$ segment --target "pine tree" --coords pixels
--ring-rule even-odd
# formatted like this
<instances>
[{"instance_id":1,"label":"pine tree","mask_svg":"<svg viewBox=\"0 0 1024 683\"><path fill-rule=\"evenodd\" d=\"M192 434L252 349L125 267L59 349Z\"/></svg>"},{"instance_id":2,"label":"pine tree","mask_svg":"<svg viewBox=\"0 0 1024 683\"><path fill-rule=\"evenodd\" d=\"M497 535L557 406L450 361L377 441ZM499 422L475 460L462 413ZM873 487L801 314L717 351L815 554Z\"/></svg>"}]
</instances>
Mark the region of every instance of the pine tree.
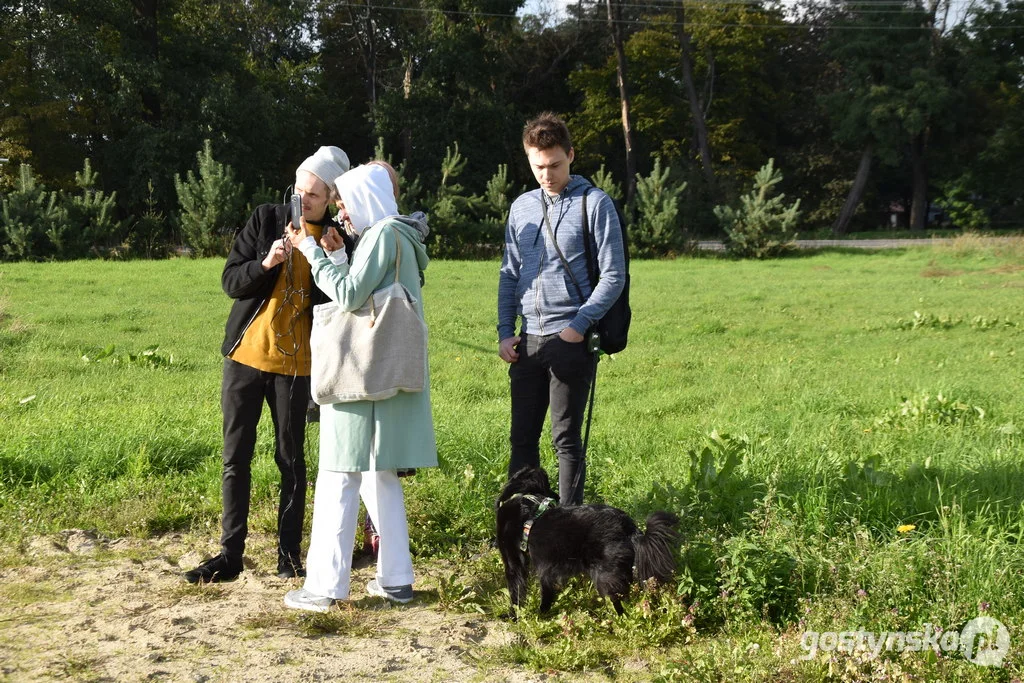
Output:
<instances>
[{"instance_id":1,"label":"pine tree","mask_svg":"<svg viewBox=\"0 0 1024 683\"><path fill-rule=\"evenodd\" d=\"M90 161L87 157L82 171L75 174L76 186L81 190L79 194L63 195L67 216L67 221L52 225L46 233L55 250L58 258L81 258L96 252L99 248L113 245L120 237L122 222L116 218L116 192L107 195L98 188L99 175L92 170Z\"/></svg>"},{"instance_id":2,"label":"pine tree","mask_svg":"<svg viewBox=\"0 0 1024 683\"><path fill-rule=\"evenodd\" d=\"M189 170L184 181L175 173L174 182L181 209L178 220L186 244L191 247L195 256L222 255L226 253L231 237L244 218L243 185L235 180L235 174L230 166L216 161L213 156L211 141L207 139L201 152L197 153L199 177Z\"/></svg>"},{"instance_id":3,"label":"pine tree","mask_svg":"<svg viewBox=\"0 0 1024 683\"><path fill-rule=\"evenodd\" d=\"M58 194L47 190L43 184L36 182L31 165L21 164L19 171L19 177L14 191L4 196L0 206L0 241L3 257L8 260L41 260L53 256L53 248L46 234L55 227L67 223L67 212L58 201Z\"/></svg>"},{"instance_id":4,"label":"pine tree","mask_svg":"<svg viewBox=\"0 0 1024 683\"><path fill-rule=\"evenodd\" d=\"M143 255L148 258L152 258L157 255L158 245L166 247L164 241L166 237L165 232L167 225L166 217L159 209L154 194L154 187L151 179L148 184L149 193L145 203L146 208L142 215L135 223L131 230L130 243L132 250Z\"/></svg>"},{"instance_id":5,"label":"pine tree","mask_svg":"<svg viewBox=\"0 0 1024 683\"><path fill-rule=\"evenodd\" d=\"M796 236L795 230L800 216L798 199L788 207L784 206L785 194L769 197L772 188L784 179L781 171L774 169L774 159L769 159L755 176L753 191L740 197L740 207L736 209L728 206L716 206L714 212L727 236L726 248L729 253L741 257L764 258L777 255L789 249Z\"/></svg>"},{"instance_id":6,"label":"pine tree","mask_svg":"<svg viewBox=\"0 0 1024 683\"><path fill-rule=\"evenodd\" d=\"M637 191L635 203L635 221L630 230L631 241L637 256L654 256L675 253L683 249L686 242L681 219L679 215L679 200L687 186L686 182L676 183L671 180L671 170L668 166L662 169L660 157L655 157L654 166L650 175L645 178L637 174Z\"/></svg>"},{"instance_id":7,"label":"pine tree","mask_svg":"<svg viewBox=\"0 0 1024 683\"><path fill-rule=\"evenodd\" d=\"M385 161L394 167L399 179L399 192L398 203L400 212L405 216L419 210L423 189L422 183L419 176L411 177L407 161L395 166L390 155L386 154L384 144L384 139L379 136L374 152L374 159Z\"/></svg>"},{"instance_id":8,"label":"pine tree","mask_svg":"<svg viewBox=\"0 0 1024 683\"><path fill-rule=\"evenodd\" d=\"M448 147L441 168L441 179L436 192L428 200L428 212L430 216L431 236L434 256L464 256L471 252L481 240L483 231L478 216L484 200L477 195L467 195L464 186L456 180L466 168L467 160L460 154L458 143L454 143L453 147Z\"/></svg>"},{"instance_id":9,"label":"pine tree","mask_svg":"<svg viewBox=\"0 0 1024 683\"><path fill-rule=\"evenodd\" d=\"M519 193L514 190L512 181L508 177L508 164L500 164L496 172L488 181L483 198L483 208L486 214L482 220L486 232L484 239L487 244L502 245L505 224L513 198Z\"/></svg>"},{"instance_id":10,"label":"pine tree","mask_svg":"<svg viewBox=\"0 0 1024 683\"><path fill-rule=\"evenodd\" d=\"M615 201L621 201L623 196L622 188L614 180L611 173L607 171L606 167L603 163L591 179L595 187L605 192L611 198Z\"/></svg>"}]
</instances>

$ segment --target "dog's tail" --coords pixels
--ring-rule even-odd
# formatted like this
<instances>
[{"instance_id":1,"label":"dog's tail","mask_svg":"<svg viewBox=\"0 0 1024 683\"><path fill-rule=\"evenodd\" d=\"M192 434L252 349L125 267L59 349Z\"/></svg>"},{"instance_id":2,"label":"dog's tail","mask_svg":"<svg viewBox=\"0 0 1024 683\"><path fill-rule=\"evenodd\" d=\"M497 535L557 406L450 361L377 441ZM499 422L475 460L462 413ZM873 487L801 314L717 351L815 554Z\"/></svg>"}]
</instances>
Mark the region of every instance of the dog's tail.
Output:
<instances>
[{"instance_id":1,"label":"dog's tail","mask_svg":"<svg viewBox=\"0 0 1024 683\"><path fill-rule=\"evenodd\" d=\"M671 513L660 511L651 514L646 521L645 534L635 533L632 539L635 552L635 568L637 579L644 581L654 578L660 583L668 582L675 570L674 544L679 536L675 529L680 519Z\"/></svg>"}]
</instances>

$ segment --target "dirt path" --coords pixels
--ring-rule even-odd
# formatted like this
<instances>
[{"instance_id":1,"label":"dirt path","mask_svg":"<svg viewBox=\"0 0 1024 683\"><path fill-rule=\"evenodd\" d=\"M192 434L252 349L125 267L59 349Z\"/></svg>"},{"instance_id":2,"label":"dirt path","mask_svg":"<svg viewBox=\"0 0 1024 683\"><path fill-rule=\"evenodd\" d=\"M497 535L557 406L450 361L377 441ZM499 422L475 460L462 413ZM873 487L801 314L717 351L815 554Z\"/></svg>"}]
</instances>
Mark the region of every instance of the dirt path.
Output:
<instances>
[{"instance_id":1,"label":"dirt path","mask_svg":"<svg viewBox=\"0 0 1024 683\"><path fill-rule=\"evenodd\" d=\"M234 583L197 587L186 584L179 574L204 559L197 551L210 545L209 540L172 535L150 540L121 539L109 543L77 530L34 540L22 558L0 569L0 680L29 681L59 679L129 681L156 680L202 682L225 681L497 681L520 682L551 680L551 676L481 662L477 658L483 649L502 644L512 637L502 623L479 616L445 612L438 607L429 571L417 566L419 596L408 606L395 606L365 595L362 588L373 576L373 566L358 565L353 577L353 600L324 616L285 609L282 595L301 581L277 579L271 566L248 564L245 573ZM250 544L252 558L274 558L272 541L255 537Z\"/></svg>"}]
</instances>

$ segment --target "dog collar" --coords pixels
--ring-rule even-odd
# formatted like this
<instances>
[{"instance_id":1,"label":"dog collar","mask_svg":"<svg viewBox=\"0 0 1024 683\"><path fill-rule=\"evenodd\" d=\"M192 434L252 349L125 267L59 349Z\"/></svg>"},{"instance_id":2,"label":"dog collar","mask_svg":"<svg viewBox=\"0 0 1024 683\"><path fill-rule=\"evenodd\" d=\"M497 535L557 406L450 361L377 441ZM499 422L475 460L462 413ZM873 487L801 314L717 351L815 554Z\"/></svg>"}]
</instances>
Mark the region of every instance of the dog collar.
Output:
<instances>
[{"instance_id":1,"label":"dog collar","mask_svg":"<svg viewBox=\"0 0 1024 683\"><path fill-rule=\"evenodd\" d=\"M521 494L517 493L510 497L509 501L519 498L523 498L532 502L538 505L532 517L524 522L522 540L521 538L520 547L523 552L527 552L529 534L534 523L546 510L553 506L557 506L557 501L553 498L548 497L542 498L532 494Z\"/></svg>"}]
</instances>

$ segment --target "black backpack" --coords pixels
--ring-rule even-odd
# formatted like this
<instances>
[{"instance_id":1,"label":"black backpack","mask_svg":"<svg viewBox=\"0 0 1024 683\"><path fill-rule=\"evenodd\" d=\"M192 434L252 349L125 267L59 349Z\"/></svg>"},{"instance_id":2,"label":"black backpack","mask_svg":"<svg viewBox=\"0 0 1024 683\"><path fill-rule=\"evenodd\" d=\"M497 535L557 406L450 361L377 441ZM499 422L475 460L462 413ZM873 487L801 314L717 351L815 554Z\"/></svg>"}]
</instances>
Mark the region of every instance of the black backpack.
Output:
<instances>
[{"instance_id":1,"label":"black backpack","mask_svg":"<svg viewBox=\"0 0 1024 683\"><path fill-rule=\"evenodd\" d=\"M631 310L629 302L630 277L629 272L629 253L625 221L618 203L612 200L618 217L623 245L625 269L625 280L622 292L606 313L595 325L600 338L600 349L608 354L618 353L626 347L631 318ZM584 242L589 277L592 287L596 286L600 275L595 255L596 241L592 250L590 242L594 239L590 230L587 206L587 196L594 187L592 183L582 194Z\"/></svg>"}]
</instances>

